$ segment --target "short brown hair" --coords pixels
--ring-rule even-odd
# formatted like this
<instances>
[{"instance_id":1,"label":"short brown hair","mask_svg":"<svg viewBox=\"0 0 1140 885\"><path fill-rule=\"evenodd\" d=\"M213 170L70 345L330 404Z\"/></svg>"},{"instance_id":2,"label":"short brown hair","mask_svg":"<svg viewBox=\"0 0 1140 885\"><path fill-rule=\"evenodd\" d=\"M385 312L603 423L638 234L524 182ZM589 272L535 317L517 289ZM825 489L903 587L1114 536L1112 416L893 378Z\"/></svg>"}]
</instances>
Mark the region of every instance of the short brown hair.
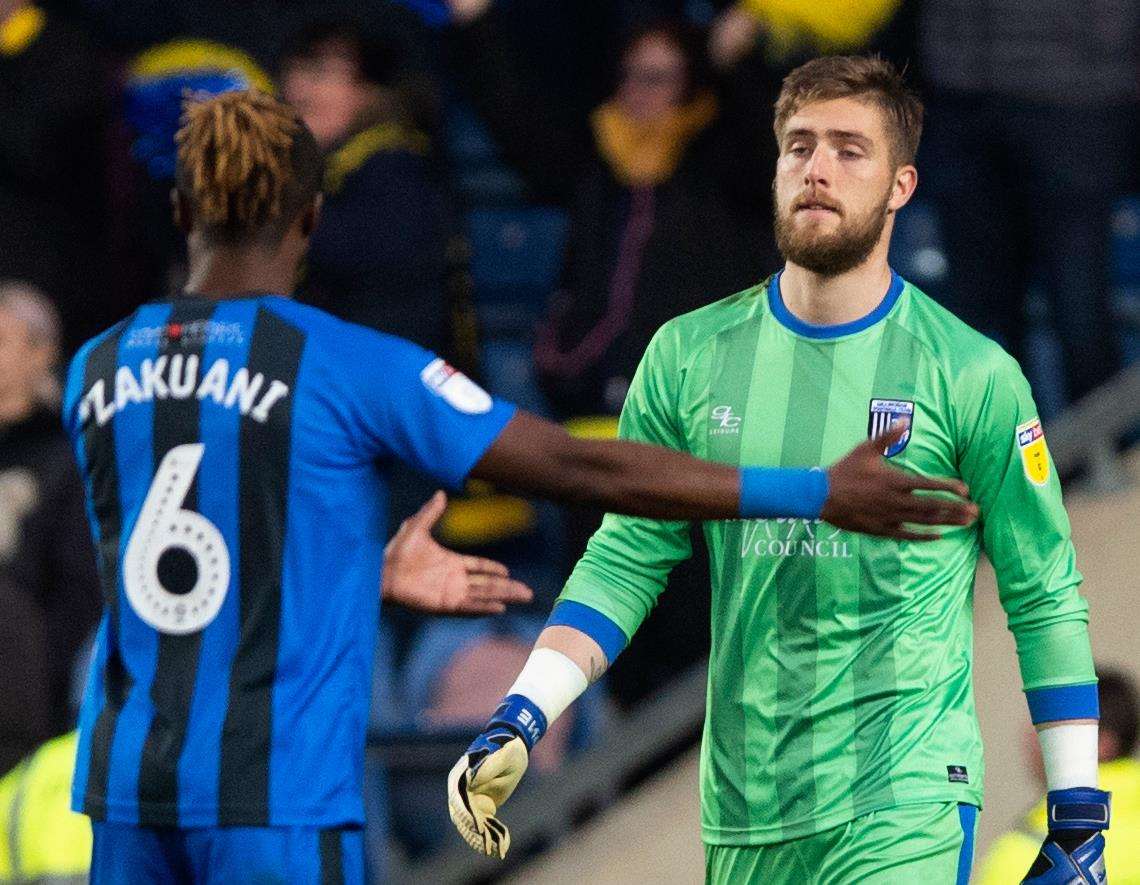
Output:
<instances>
[{"instance_id":1,"label":"short brown hair","mask_svg":"<svg viewBox=\"0 0 1140 885\"><path fill-rule=\"evenodd\" d=\"M878 105L886 117L888 133L892 136L894 157L898 165L913 163L922 131L923 105L917 95L906 83L902 74L888 61L878 56L825 56L811 60L795 69L784 80L775 107L774 129L778 140L789 118L807 103L847 97L866 98Z\"/></svg>"}]
</instances>

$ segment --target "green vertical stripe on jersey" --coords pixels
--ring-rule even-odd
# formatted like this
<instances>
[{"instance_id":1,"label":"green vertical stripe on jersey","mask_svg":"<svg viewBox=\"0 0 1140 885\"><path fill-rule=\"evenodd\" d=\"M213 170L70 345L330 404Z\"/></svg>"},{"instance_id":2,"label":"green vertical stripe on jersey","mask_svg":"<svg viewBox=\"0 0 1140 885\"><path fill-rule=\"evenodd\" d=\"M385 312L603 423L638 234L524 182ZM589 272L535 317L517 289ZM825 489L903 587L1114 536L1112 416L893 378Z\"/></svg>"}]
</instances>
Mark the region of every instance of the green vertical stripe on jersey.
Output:
<instances>
[{"instance_id":1,"label":"green vertical stripe on jersey","mask_svg":"<svg viewBox=\"0 0 1140 885\"><path fill-rule=\"evenodd\" d=\"M854 815L860 815L895 802L891 776L893 752L891 731L897 703L897 677L895 655L898 623L894 616L903 581L899 542L886 540L862 539L858 591L858 652L853 660L854 706L855 717L853 739L856 767L853 794ZM894 321L884 323L871 397L914 401L918 366L922 357L915 349L914 338Z\"/></svg>"},{"instance_id":2,"label":"green vertical stripe on jersey","mask_svg":"<svg viewBox=\"0 0 1140 885\"><path fill-rule=\"evenodd\" d=\"M810 816L816 804L813 699L816 689L818 645L817 563L814 557L786 557L781 560L775 577L776 597L776 705L775 724L777 745L774 776L780 810L785 820L797 820ZM833 345L799 338L795 343L792 358L793 385L784 427L780 466L802 466L820 463L829 405L834 351Z\"/></svg>"},{"instance_id":3,"label":"green vertical stripe on jersey","mask_svg":"<svg viewBox=\"0 0 1140 885\"><path fill-rule=\"evenodd\" d=\"M727 555L710 559L720 592L713 599L713 620L719 627L714 635L710 671L720 696L732 699L728 708L721 711L715 740L719 757L730 773L719 786L717 807L724 826L747 827L749 802L746 793L747 708L743 701L747 632L744 622L747 608L740 604L742 559L731 551L739 550L744 521L715 523ZM712 376L709 385L709 411L727 406L732 417L746 418L757 350L757 323L742 323L724 330L713 344ZM735 465L740 463L742 434L716 420L707 421L707 450L709 459Z\"/></svg>"},{"instance_id":4,"label":"green vertical stripe on jersey","mask_svg":"<svg viewBox=\"0 0 1140 885\"><path fill-rule=\"evenodd\" d=\"M870 539L820 523L815 528L816 537L841 546L841 556L815 559L818 615L817 628L821 643L816 685L817 698L825 699L816 713L817 745L817 798L839 795L849 814L853 814L857 775L860 768L856 746L857 713L853 702L857 691L856 657L849 645L860 638L860 588L865 576L861 568L861 553ZM883 339L878 328L834 343L828 420L821 463L832 464L864 438L867 430L869 400L876 394L876 367Z\"/></svg>"}]
</instances>

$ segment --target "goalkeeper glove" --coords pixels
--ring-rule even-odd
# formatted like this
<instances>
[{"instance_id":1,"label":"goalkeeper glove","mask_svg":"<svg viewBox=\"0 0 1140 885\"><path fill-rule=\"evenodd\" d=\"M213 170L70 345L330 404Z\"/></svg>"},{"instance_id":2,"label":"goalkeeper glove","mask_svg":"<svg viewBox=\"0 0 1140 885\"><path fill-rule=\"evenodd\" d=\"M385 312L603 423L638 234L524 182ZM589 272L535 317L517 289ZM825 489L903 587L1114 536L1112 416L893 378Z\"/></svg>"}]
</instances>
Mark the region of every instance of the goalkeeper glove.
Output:
<instances>
[{"instance_id":1,"label":"goalkeeper glove","mask_svg":"<svg viewBox=\"0 0 1140 885\"><path fill-rule=\"evenodd\" d=\"M505 857L510 845L509 829L495 816L500 807L512 794L526 771L530 751L547 729L546 717L535 704L523 695L513 694L506 697L495 712L483 733L476 738L457 762L448 776L448 803L451 820L464 840L476 851L501 859Z\"/></svg>"},{"instance_id":2,"label":"goalkeeper glove","mask_svg":"<svg viewBox=\"0 0 1140 885\"><path fill-rule=\"evenodd\" d=\"M1023 885L1104 885L1107 881L1104 855L1105 841L1101 831L1109 828L1110 806L1110 794L1101 790L1083 787L1050 791L1047 795L1048 834L1036 860L1023 881Z\"/></svg>"}]
</instances>

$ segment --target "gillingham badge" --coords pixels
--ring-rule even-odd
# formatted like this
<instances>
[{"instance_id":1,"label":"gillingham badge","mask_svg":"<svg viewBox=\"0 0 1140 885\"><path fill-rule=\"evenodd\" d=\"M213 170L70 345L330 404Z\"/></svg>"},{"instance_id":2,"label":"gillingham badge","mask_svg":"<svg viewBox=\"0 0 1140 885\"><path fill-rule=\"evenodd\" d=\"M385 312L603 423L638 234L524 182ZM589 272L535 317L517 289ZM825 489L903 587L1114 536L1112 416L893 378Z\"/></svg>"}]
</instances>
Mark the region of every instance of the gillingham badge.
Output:
<instances>
[{"instance_id":1,"label":"gillingham badge","mask_svg":"<svg viewBox=\"0 0 1140 885\"><path fill-rule=\"evenodd\" d=\"M1026 476L1034 485L1043 486L1048 482L1050 472L1050 463L1045 439L1040 420L1036 418L1016 426L1015 437Z\"/></svg>"},{"instance_id":2,"label":"gillingham badge","mask_svg":"<svg viewBox=\"0 0 1140 885\"><path fill-rule=\"evenodd\" d=\"M901 438L891 446L885 448L883 454L889 458L897 455L902 452L910 441L915 407L914 402L888 399L871 399L869 410L868 437L874 440L886 433L898 422L903 422L907 429Z\"/></svg>"}]
</instances>

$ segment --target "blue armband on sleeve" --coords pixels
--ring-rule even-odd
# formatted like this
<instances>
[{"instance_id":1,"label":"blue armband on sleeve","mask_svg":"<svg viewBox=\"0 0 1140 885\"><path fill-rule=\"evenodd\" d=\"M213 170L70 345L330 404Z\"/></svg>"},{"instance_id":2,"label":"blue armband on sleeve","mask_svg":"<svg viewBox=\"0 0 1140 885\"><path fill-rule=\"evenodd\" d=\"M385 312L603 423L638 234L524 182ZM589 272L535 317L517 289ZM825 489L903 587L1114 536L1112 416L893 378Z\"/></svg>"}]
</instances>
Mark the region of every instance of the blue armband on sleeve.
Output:
<instances>
[{"instance_id":1,"label":"blue armband on sleeve","mask_svg":"<svg viewBox=\"0 0 1140 885\"><path fill-rule=\"evenodd\" d=\"M819 518L828 495L829 487L828 474L821 468L791 468L743 467L740 472L741 478L739 512L741 518L791 517L809 519Z\"/></svg>"},{"instance_id":2,"label":"blue armband on sleeve","mask_svg":"<svg viewBox=\"0 0 1140 885\"><path fill-rule=\"evenodd\" d=\"M612 665L616 658L625 647L628 641L624 631L612 620L597 610L579 602L567 600L557 603L545 626L567 626L578 630L593 639L603 651L608 665Z\"/></svg>"},{"instance_id":3,"label":"blue armband on sleeve","mask_svg":"<svg viewBox=\"0 0 1140 885\"><path fill-rule=\"evenodd\" d=\"M1025 691L1032 722L1036 724L1074 719L1099 719L1099 696L1096 683L1056 686Z\"/></svg>"}]
</instances>

